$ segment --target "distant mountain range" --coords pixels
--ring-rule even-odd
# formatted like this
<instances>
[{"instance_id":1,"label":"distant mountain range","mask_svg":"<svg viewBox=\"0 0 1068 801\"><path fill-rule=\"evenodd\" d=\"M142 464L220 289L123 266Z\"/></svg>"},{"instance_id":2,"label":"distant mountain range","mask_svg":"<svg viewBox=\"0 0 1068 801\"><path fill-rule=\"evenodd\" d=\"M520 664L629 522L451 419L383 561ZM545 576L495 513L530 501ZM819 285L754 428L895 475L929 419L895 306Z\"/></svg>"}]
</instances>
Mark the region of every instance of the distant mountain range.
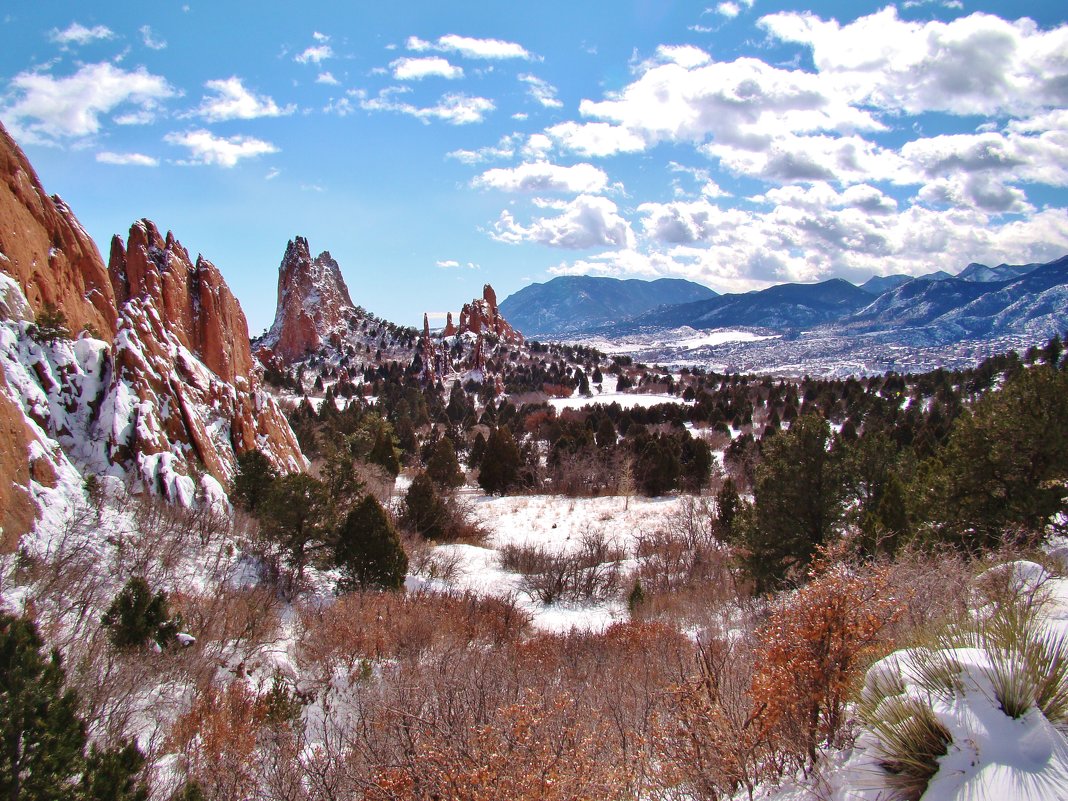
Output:
<instances>
[{"instance_id":1,"label":"distant mountain range","mask_svg":"<svg viewBox=\"0 0 1068 801\"><path fill-rule=\"evenodd\" d=\"M671 306L718 297L717 293L705 286L681 279L660 279L653 281L625 280L603 277L563 276L544 283L533 284L515 293L500 303L500 314L528 338L557 338L623 322L661 306Z\"/></svg>"},{"instance_id":2,"label":"distant mountain range","mask_svg":"<svg viewBox=\"0 0 1068 801\"><path fill-rule=\"evenodd\" d=\"M828 336L899 332L902 338L944 343L1008 334L1052 335L1068 328L1068 256L1049 263L990 267L973 262L955 276L942 271L918 277L899 275L872 278L859 287L839 278L813 284L784 284L749 293L720 295L689 281L664 279L650 282L604 278L563 277L525 288L500 303L501 313L526 336L553 339L596 336L610 339L686 327L694 329L755 328L789 336L815 329Z\"/></svg>"}]
</instances>

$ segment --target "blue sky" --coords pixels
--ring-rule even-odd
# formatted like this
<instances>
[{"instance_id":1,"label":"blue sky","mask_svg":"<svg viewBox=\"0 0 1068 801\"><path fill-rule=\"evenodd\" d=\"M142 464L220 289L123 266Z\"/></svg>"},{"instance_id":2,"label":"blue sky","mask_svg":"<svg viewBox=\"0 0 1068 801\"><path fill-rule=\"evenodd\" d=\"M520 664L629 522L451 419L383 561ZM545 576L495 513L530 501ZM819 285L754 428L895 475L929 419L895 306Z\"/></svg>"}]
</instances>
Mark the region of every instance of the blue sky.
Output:
<instances>
[{"instance_id":1,"label":"blue sky","mask_svg":"<svg viewBox=\"0 0 1068 801\"><path fill-rule=\"evenodd\" d=\"M277 269L287 241L298 233L339 260L355 302L401 324L417 324L424 312L455 310L490 281L501 299L529 283L567 274L689 278L721 291L746 291L781 282L960 269L969 262L1039 262L1068 253L1068 10L1062 2L775 2L771 0L560 2L229 3L225 2L12 2L0 14L0 118L28 153L48 190L66 198L106 256L110 236L146 216L218 265L242 303L254 335L273 318Z\"/></svg>"}]
</instances>

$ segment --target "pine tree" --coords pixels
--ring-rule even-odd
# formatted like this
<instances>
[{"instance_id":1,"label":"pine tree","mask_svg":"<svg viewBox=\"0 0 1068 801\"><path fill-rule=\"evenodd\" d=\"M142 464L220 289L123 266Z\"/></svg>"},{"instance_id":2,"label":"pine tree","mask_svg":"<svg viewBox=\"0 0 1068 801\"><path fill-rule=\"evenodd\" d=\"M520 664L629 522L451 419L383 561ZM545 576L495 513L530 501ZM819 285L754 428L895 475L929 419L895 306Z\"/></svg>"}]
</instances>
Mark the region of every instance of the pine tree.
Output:
<instances>
[{"instance_id":1,"label":"pine tree","mask_svg":"<svg viewBox=\"0 0 1068 801\"><path fill-rule=\"evenodd\" d=\"M388 425L383 425L379 430L374 443L368 456L368 461L382 467L391 475L395 477L400 473L400 463L394 446L392 432Z\"/></svg>"},{"instance_id":2,"label":"pine tree","mask_svg":"<svg viewBox=\"0 0 1068 801\"><path fill-rule=\"evenodd\" d=\"M334 548L336 564L342 569L344 575L342 586L349 588L365 588L400 589L403 585L408 566L408 560L395 529L381 506L373 496L367 495L350 513L336 534Z\"/></svg>"},{"instance_id":3,"label":"pine tree","mask_svg":"<svg viewBox=\"0 0 1068 801\"><path fill-rule=\"evenodd\" d=\"M37 343L53 345L60 339L66 340L72 338L67 323L66 315L49 302L35 317L35 322L29 330L30 335Z\"/></svg>"},{"instance_id":4,"label":"pine tree","mask_svg":"<svg viewBox=\"0 0 1068 801\"><path fill-rule=\"evenodd\" d=\"M444 436L435 443L429 459L428 460L426 473L434 482L443 487L453 488L461 486L464 482L464 477L458 462L454 442L448 436Z\"/></svg>"},{"instance_id":5,"label":"pine tree","mask_svg":"<svg viewBox=\"0 0 1068 801\"><path fill-rule=\"evenodd\" d=\"M95 748L85 757L86 725L78 714L78 698L75 690L64 690L64 673L58 654L54 650L49 658L42 654L43 643L32 621L0 613L0 798L13 801L52 801L69 798L75 801L145 801L149 789L134 779L145 760L135 745L121 742L116 749L103 751Z\"/></svg>"},{"instance_id":6,"label":"pine tree","mask_svg":"<svg viewBox=\"0 0 1068 801\"><path fill-rule=\"evenodd\" d=\"M450 516L447 506L437 491L433 482L426 472L420 472L413 480L405 496L406 522L409 527L426 539L439 541L447 539Z\"/></svg>"},{"instance_id":7,"label":"pine tree","mask_svg":"<svg viewBox=\"0 0 1068 801\"><path fill-rule=\"evenodd\" d=\"M303 473L285 475L273 482L269 493L260 506L259 520L262 531L270 538L277 542L288 552L294 567L298 582L303 576L309 549L322 539L329 524L329 498L323 483Z\"/></svg>"},{"instance_id":8,"label":"pine tree","mask_svg":"<svg viewBox=\"0 0 1068 801\"><path fill-rule=\"evenodd\" d=\"M517 482L522 459L518 447L510 430L506 425L494 430L487 441L480 465L478 483L487 494L503 494Z\"/></svg>"},{"instance_id":9,"label":"pine tree","mask_svg":"<svg viewBox=\"0 0 1068 801\"><path fill-rule=\"evenodd\" d=\"M235 477L232 494L235 501L248 512L255 514L258 507L268 493L270 485L277 477L277 472L263 453L256 448L239 456L237 460L237 473Z\"/></svg>"},{"instance_id":10,"label":"pine tree","mask_svg":"<svg viewBox=\"0 0 1068 801\"><path fill-rule=\"evenodd\" d=\"M171 618L166 595L161 591L153 594L147 582L142 577L132 577L115 597L102 619L102 624L108 631L110 641L115 648L132 649L141 647L151 641L165 648L173 642L180 629L181 623L180 617Z\"/></svg>"},{"instance_id":11,"label":"pine tree","mask_svg":"<svg viewBox=\"0 0 1068 801\"><path fill-rule=\"evenodd\" d=\"M748 552L742 562L760 592L782 586L791 570L797 572L807 566L818 547L828 542L840 517L840 487L834 456L828 450L830 427L826 420L812 415L803 415L795 420L788 431L775 437L765 444L764 462L757 468L755 479L753 513L744 533L744 544Z\"/></svg>"},{"instance_id":12,"label":"pine tree","mask_svg":"<svg viewBox=\"0 0 1068 801\"><path fill-rule=\"evenodd\" d=\"M929 540L947 542L973 553L997 546L1005 540L1033 544L1044 538L1046 525L1059 513L1068 512L1064 489L1068 465L1068 374L1042 363L1014 374L1000 389L985 396L957 420L947 442L917 475L916 489L922 513L917 519L930 521L923 535Z\"/></svg>"},{"instance_id":13,"label":"pine tree","mask_svg":"<svg viewBox=\"0 0 1068 801\"><path fill-rule=\"evenodd\" d=\"M728 543L733 542L735 535L735 522L741 502L733 479L728 475L716 496L716 515L714 523L716 535L720 540Z\"/></svg>"}]
</instances>

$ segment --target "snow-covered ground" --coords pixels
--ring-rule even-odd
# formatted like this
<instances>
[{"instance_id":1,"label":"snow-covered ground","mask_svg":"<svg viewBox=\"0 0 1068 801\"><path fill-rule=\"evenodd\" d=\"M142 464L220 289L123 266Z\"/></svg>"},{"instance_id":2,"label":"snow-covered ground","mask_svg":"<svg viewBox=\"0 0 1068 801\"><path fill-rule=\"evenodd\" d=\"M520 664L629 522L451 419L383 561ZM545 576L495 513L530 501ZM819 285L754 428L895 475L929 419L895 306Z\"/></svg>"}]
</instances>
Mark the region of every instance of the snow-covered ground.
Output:
<instances>
[{"instance_id":1,"label":"snow-covered ground","mask_svg":"<svg viewBox=\"0 0 1068 801\"><path fill-rule=\"evenodd\" d=\"M541 546L554 552L572 552L581 548L585 537L602 535L609 544L624 551L624 559L619 566L624 573L633 566L634 545L642 538L665 526L668 518L679 510L682 499L676 497L653 499L634 497L569 498L560 496L533 496L495 497L468 495L467 500L474 521L489 534L484 545L449 544L436 547L445 560L455 560L458 575L446 586L459 590L470 590L482 595L513 596L522 608L529 613L535 626L546 630L565 631L575 629L600 631L615 622L627 619L627 609L620 598L578 604L558 603L547 605L522 592L522 575L503 569L498 550L508 545Z\"/></svg>"}]
</instances>

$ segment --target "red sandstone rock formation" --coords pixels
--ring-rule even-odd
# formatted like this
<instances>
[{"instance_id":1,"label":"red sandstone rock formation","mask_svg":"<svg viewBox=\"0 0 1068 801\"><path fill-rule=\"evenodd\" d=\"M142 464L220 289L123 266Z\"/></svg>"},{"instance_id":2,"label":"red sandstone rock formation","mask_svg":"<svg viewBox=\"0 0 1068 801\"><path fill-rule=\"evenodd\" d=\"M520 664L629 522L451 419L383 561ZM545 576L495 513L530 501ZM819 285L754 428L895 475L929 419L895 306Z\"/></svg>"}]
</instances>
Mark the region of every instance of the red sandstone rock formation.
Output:
<instances>
[{"instance_id":1,"label":"red sandstone rock formation","mask_svg":"<svg viewBox=\"0 0 1068 801\"><path fill-rule=\"evenodd\" d=\"M116 297L122 300L111 393L117 398L131 392L136 398L136 425L130 426L119 418L107 437L114 457L149 482L155 473L158 459L176 454L197 462L224 485L234 474L237 456L258 447L283 471L302 470L304 462L297 442L283 414L260 387L249 346L247 324L241 308L214 265L199 256L194 266L185 248L169 232L164 239L153 223L144 219L132 226L126 247L115 237L109 269Z\"/></svg>"},{"instance_id":2,"label":"red sandstone rock formation","mask_svg":"<svg viewBox=\"0 0 1068 801\"><path fill-rule=\"evenodd\" d=\"M519 344L524 341L523 336L512 328L501 316L498 309L495 292L490 285L486 284L483 290L483 298L474 300L464 305L461 310L457 334L471 332L475 334L483 334L490 333L494 335L502 342L513 344Z\"/></svg>"},{"instance_id":3,"label":"red sandstone rock formation","mask_svg":"<svg viewBox=\"0 0 1068 801\"><path fill-rule=\"evenodd\" d=\"M17 281L35 313L50 305L64 311L69 328L75 333L88 326L100 337L109 338L114 334L116 322L116 306L107 272L98 250L65 203L57 196L49 197L22 151L0 124L0 269Z\"/></svg>"},{"instance_id":4,"label":"red sandstone rock formation","mask_svg":"<svg viewBox=\"0 0 1068 801\"><path fill-rule=\"evenodd\" d=\"M105 268L97 249L64 203L46 195L24 155L0 126L0 320L7 323L0 331L0 527L4 528L2 547L12 547L49 502L48 490L59 482L80 487L80 472L108 472L117 463L143 487L186 502L197 490L196 474L206 472L226 486L240 454L259 447L281 471L303 470L306 463L284 415L263 388L249 347L246 318L216 267L201 257L194 262L170 233L164 238L150 221L135 222L126 245L117 237L112 244L110 269ZM95 339L38 344L29 339L26 323L49 304L64 314L73 334L88 327Z\"/></svg>"},{"instance_id":5,"label":"red sandstone rock formation","mask_svg":"<svg viewBox=\"0 0 1068 801\"><path fill-rule=\"evenodd\" d=\"M299 236L289 242L279 269L277 309L273 325L259 344L261 359L268 360L273 356L285 364L300 360L328 344L340 344L348 329L348 321L357 314L337 262L325 251L315 258L311 258L307 240Z\"/></svg>"}]
</instances>

